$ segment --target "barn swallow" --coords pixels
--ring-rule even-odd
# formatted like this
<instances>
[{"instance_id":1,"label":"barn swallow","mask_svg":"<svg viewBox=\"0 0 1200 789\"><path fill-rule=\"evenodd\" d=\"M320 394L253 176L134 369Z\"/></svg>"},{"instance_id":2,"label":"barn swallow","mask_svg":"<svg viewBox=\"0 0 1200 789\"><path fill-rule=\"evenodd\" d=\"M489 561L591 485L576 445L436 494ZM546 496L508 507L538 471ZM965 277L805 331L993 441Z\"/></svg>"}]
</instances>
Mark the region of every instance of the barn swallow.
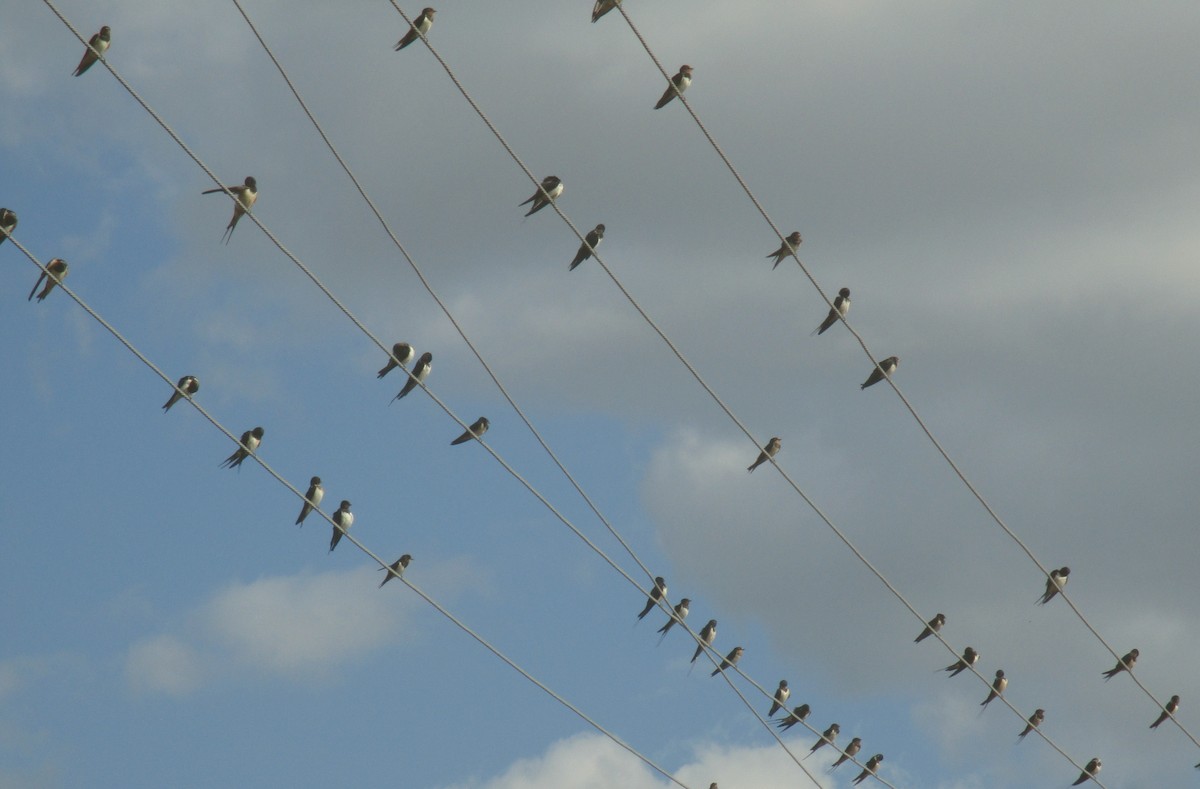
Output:
<instances>
[{"instance_id":1,"label":"barn swallow","mask_svg":"<svg viewBox=\"0 0 1200 789\"><path fill-rule=\"evenodd\" d=\"M941 613L937 613L926 625L925 629L914 639L914 643L918 643L930 636L936 632L940 632L941 627L945 624L946 619L945 615Z\"/></svg>"},{"instance_id":2,"label":"barn swallow","mask_svg":"<svg viewBox=\"0 0 1200 789\"><path fill-rule=\"evenodd\" d=\"M781 439L773 436L760 453L756 461L747 468L747 472L752 472L759 466L776 455L781 448Z\"/></svg>"},{"instance_id":3,"label":"barn swallow","mask_svg":"<svg viewBox=\"0 0 1200 789\"><path fill-rule=\"evenodd\" d=\"M898 366L898 357L894 356L882 360L870 374L867 380L860 386L860 390L873 385L884 379L885 376L890 376Z\"/></svg>"},{"instance_id":4,"label":"barn swallow","mask_svg":"<svg viewBox=\"0 0 1200 789\"><path fill-rule=\"evenodd\" d=\"M61 283L69 273L69 267L65 260L57 257L47 263L45 270L41 271L37 280L27 299L31 300L44 280L45 286L37 296L37 301L41 302L46 298L56 285Z\"/></svg>"},{"instance_id":5,"label":"barn swallow","mask_svg":"<svg viewBox=\"0 0 1200 789\"><path fill-rule=\"evenodd\" d=\"M432 359L432 353L427 351L421 355L415 366L409 373L409 377L404 386L396 396L389 403L403 398L411 392L419 383L424 381L430 372Z\"/></svg>"},{"instance_id":6,"label":"barn swallow","mask_svg":"<svg viewBox=\"0 0 1200 789\"><path fill-rule=\"evenodd\" d=\"M197 377L190 375L185 375L179 379L172 394L169 399L162 407L164 413L168 412L174 404L184 397L190 398L198 392L200 384Z\"/></svg>"},{"instance_id":7,"label":"barn swallow","mask_svg":"<svg viewBox=\"0 0 1200 789\"><path fill-rule=\"evenodd\" d=\"M378 587L380 588L394 577L399 577L412 561L411 554L404 554L397 560L386 568L379 568L380 570L387 569L388 573Z\"/></svg>"},{"instance_id":8,"label":"barn swallow","mask_svg":"<svg viewBox=\"0 0 1200 789\"><path fill-rule=\"evenodd\" d=\"M481 416L461 435L451 442L451 445L458 445L466 442L474 438L480 438L488 429L490 425L489 420L485 417Z\"/></svg>"},{"instance_id":9,"label":"barn swallow","mask_svg":"<svg viewBox=\"0 0 1200 789\"><path fill-rule=\"evenodd\" d=\"M789 729L807 717L810 713L810 705L806 703L794 708L792 712L786 717L776 721L777 727L784 731Z\"/></svg>"},{"instance_id":10,"label":"barn swallow","mask_svg":"<svg viewBox=\"0 0 1200 789\"><path fill-rule=\"evenodd\" d=\"M18 221L16 213L10 209L6 208L0 208L0 243L3 243L16 228Z\"/></svg>"},{"instance_id":11,"label":"barn swallow","mask_svg":"<svg viewBox=\"0 0 1200 789\"><path fill-rule=\"evenodd\" d=\"M674 608L673 613L668 620L657 632L661 633L660 644L676 622L682 622L688 615L691 600L687 598L683 598Z\"/></svg>"},{"instance_id":12,"label":"barn swallow","mask_svg":"<svg viewBox=\"0 0 1200 789\"><path fill-rule=\"evenodd\" d=\"M839 318L843 317L847 314L850 307L850 292L849 288L842 287L833 301L833 306L826 317L814 332L818 336L822 334L836 323Z\"/></svg>"},{"instance_id":13,"label":"barn swallow","mask_svg":"<svg viewBox=\"0 0 1200 789\"><path fill-rule=\"evenodd\" d=\"M1021 740L1044 721L1045 713L1043 709L1038 708L1029 717L1026 726L1018 736Z\"/></svg>"},{"instance_id":14,"label":"barn swallow","mask_svg":"<svg viewBox=\"0 0 1200 789\"><path fill-rule=\"evenodd\" d=\"M1150 729L1155 729L1169 718L1173 716L1179 708L1180 704L1180 697L1177 695L1173 695L1156 721L1150 725Z\"/></svg>"},{"instance_id":15,"label":"barn swallow","mask_svg":"<svg viewBox=\"0 0 1200 789\"><path fill-rule=\"evenodd\" d=\"M411 25L410 29L396 45L393 51L399 51L405 48L422 36L427 35L432 25L436 11L430 7L426 7Z\"/></svg>"},{"instance_id":16,"label":"barn swallow","mask_svg":"<svg viewBox=\"0 0 1200 789\"><path fill-rule=\"evenodd\" d=\"M671 83L656 104L654 109L660 109L676 97L686 91L691 84L693 68L689 65L682 65L679 71L670 81Z\"/></svg>"},{"instance_id":17,"label":"barn swallow","mask_svg":"<svg viewBox=\"0 0 1200 789\"><path fill-rule=\"evenodd\" d=\"M254 205L257 199L257 186L256 179L252 176L247 176L244 180L244 184L239 186L220 187L203 191L202 194L218 193L227 191L232 194L235 200L233 215L222 237L224 242L228 243L239 219Z\"/></svg>"},{"instance_id":18,"label":"barn swallow","mask_svg":"<svg viewBox=\"0 0 1200 789\"><path fill-rule=\"evenodd\" d=\"M595 249L604 238L605 230L605 224L599 224L585 236L585 243L581 244L575 257L569 267L569 271L574 269L583 262L591 257Z\"/></svg>"},{"instance_id":19,"label":"barn swallow","mask_svg":"<svg viewBox=\"0 0 1200 789\"><path fill-rule=\"evenodd\" d=\"M697 647L690 662L694 665L695 662L704 650L705 646L711 646L716 637L717 620L711 619L701 630L698 635L701 642Z\"/></svg>"},{"instance_id":20,"label":"barn swallow","mask_svg":"<svg viewBox=\"0 0 1200 789\"><path fill-rule=\"evenodd\" d=\"M254 453L261 443L265 430L260 425L249 431L244 432L240 439L240 447L221 463L219 467L230 468L239 467L247 457Z\"/></svg>"},{"instance_id":21,"label":"barn swallow","mask_svg":"<svg viewBox=\"0 0 1200 789\"><path fill-rule=\"evenodd\" d=\"M395 369L401 365L407 365L409 361L413 358L415 352L412 346L408 343L398 342L393 345L391 354L386 365L378 371L377 378L382 378L388 374L391 370Z\"/></svg>"},{"instance_id":22,"label":"barn swallow","mask_svg":"<svg viewBox=\"0 0 1200 789\"><path fill-rule=\"evenodd\" d=\"M1043 605L1047 603L1057 595L1066 585L1069 579L1070 567L1062 567L1062 568L1051 570L1050 575L1046 582L1045 590L1043 594L1037 602L1038 605Z\"/></svg>"},{"instance_id":23,"label":"barn swallow","mask_svg":"<svg viewBox=\"0 0 1200 789\"><path fill-rule=\"evenodd\" d=\"M840 731L840 726L836 723L832 723L822 734L820 738L812 747L805 759L826 744L832 744L835 740L837 735Z\"/></svg>"},{"instance_id":24,"label":"barn swallow","mask_svg":"<svg viewBox=\"0 0 1200 789\"><path fill-rule=\"evenodd\" d=\"M73 74L76 78L86 72L107 50L111 42L111 32L109 26L102 26L99 32L90 37L88 47Z\"/></svg>"},{"instance_id":25,"label":"barn swallow","mask_svg":"<svg viewBox=\"0 0 1200 789\"><path fill-rule=\"evenodd\" d=\"M875 775L877 769L879 765L884 759L883 754L876 754L868 760L864 768L852 783L857 786L871 776Z\"/></svg>"},{"instance_id":26,"label":"barn swallow","mask_svg":"<svg viewBox=\"0 0 1200 789\"><path fill-rule=\"evenodd\" d=\"M660 599L664 598L667 592L667 586L663 577L660 576L655 578L655 584L649 595L645 606L636 618L640 621L652 610Z\"/></svg>"},{"instance_id":27,"label":"barn swallow","mask_svg":"<svg viewBox=\"0 0 1200 789\"><path fill-rule=\"evenodd\" d=\"M1118 661L1114 668L1102 673L1105 677L1107 681L1117 674L1123 671L1131 670L1135 664L1139 656L1139 649L1133 649Z\"/></svg>"},{"instance_id":28,"label":"barn swallow","mask_svg":"<svg viewBox=\"0 0 1200 789\"><path fill-rule=\"evenodd\" d=\"M978 661L980 654L973 648L969 646L965 648L960 660L944 668L943 670L949 672L951 677L955 676L963 671L970 666L972 666Z\"/></svg>"},{"instance_id":29,"label":"barn swallow","mask_svg":"<svg viewBox=\"0 0 1200 789\"><path fill-rule=\"evenodd\" d=\"M987 705L996 698L1002 695L1007 686L1008 682L1003 670L996 670L995 676L990 693L980 706L986 708Z\"/></svg>"},{"instance_id":30,"label":"barn swallow","mask_svg":"<svg viewBox=\"0 0 1200 789\"><path fill-rule=\"evenodd\" d=\"M555 200L564 190L564 186L561 180L557 176L551 175L543 179L539 188L531 197L518 205L533 204L525 216L527 217L537 212Z\"/></svg>"},{"instance_id":31,"label":"barn swallow","mask_svg":"<svg viewBox=\"0 0 1200 789\"><path fill-rule=\"evenodd\" d=\"M842 754L831 766L829 769L830 773L839 766L854 757L860 751L862 742L860 737L854 737Z\"/></svg>"},{"instance_id":32,"label":"barn swallow","mask_svg":"<svg viewBox=\"0 0 1200 789\"><path fill-rule=\"evenodd\" d=\"M774 695L773 702L768 714L768 718L773 717L776 712L781 709L786 710L785 704L791 693L790 689L786 680L780 680L777 690Z\"/></svg>"},{"instance_id":33,"label":"barn swallow","mask_svg":"<svg viewBox=\"0 0 1200 789\"><path fill-rule=\"evenodd\" d=\"M1072 786L1078 786L1093 777L1101 771L1101 761L1098 757L1090 760L1084 768L1079 777L1073 782Z\"/></svg>"},{"instance_id":34,"label":"barn swallow","mask_svg":"<svg viewBox=\"0 0 1200 789\"><path fill-rule=\"evenodd\" d=\"M351 510L351 503L344 499L340 504L339 509L333 514L332 519L334 524L329 551L333 551L345 532L353 525L354 520L354 516Z\"/></svg>"},{"instance_id":35,"label":"barn swallow","mask_svg":"<svg viewBox=\"0 0 1200 789\"><path fill-rule=\"evenodd\" d=\"M619 5L622 0L596 0L592 13L591 22L594 23L599 19Z\"/></svg>"},{"instance_id":36,"label":"barn swallow","mask_svg":"<svg viewBox=\"0 0 1200 789\"><path fill-rule=\"evenodd\" d=\"M305 495L305 501L299 514L294 525L301 525L311 511L318 507L324 496L324 491L320 477L314 475L310 481L310 485Z\"/></svg>"},{"instance_id":37,"label":"barn swallow","mask_svg":"<svg viewBox=\"0 0 1200 789\"><path fill-rule=\"evenodd\" d=\"M802 238L800 233L797 231L790 234L777 250L765 256L767 258L775 258L773 270L777 268L780 262L795 252L797 248L802 242Z\"/></svg>"},{"instance_id":38,"label":"barn swallow","mask_svg":"<svg viewBox=\"0 0 1200 789\"><path fill-rule=\"evenodd\" d=\"M710 676L715 676L726 669L736 665L744 652L744 648L739 646L732 649L722 661L718 668L714 669Z\"/></svg>"}]
</instances>

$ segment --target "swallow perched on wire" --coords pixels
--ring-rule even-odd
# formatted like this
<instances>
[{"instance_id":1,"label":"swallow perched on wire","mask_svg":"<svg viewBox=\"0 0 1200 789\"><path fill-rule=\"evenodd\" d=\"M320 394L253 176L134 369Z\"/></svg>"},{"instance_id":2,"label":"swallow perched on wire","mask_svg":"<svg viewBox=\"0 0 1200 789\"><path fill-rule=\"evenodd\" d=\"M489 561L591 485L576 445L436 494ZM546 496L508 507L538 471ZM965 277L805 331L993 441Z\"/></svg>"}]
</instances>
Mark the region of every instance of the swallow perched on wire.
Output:
<instances>
[{"instance_id":1,"label":"swallow perched on wire","mask_svg":"<svg viewBox=\"0 0 1200 789\"><path fill-rule=\"evenodd\" d=\"M861 750L862 740L858 737L854 737L838 759L829 768L830 773L839 766L854 757Z\"/></svg>"},{"instance_id":2,"label":"swallow perched on wire","mask_svg":"<svg viewBox=\"0 0 1200 789\"><path fill-rule=\"evenodd\" d=\"M611 11L622 2L619 0L596 0L592 13L591 22L594 23L600 18Z\"/></svg>"},{"instance_id":3,"label":"swallow perched on wire","mask_svg":"<svg viewBox=\"0 0 1200 789\"><path fill-rule=\"evenodd\" d=\"M564 192L564 184L557 176L551 175L543 179L539 188L531 197L518 205L533 204L525 215L527 217L541 210L552 202Z\"/></svg>"},{"instance_id":4,"label":"swallow perched on wire","mask_svg":"<svg viewBox=\"0 0 1200 789\"><path fill-rule=\"evenodd\" d=\"M1002 695L1007 686L1008 681L1003 670L996 670L995 676L990 693L980 706L985 708L992 701Z\"/></svg>"},{"instance_id":5,"label":"swallow perched on wire","mask_svg":"<svg viewBox=\"0 0 1200 789\"><path fill-rule=\"evenodd\" d=\"M344 499L340 504L339 508L333 515L331 519L334 525L329 550L331 553L340 541L343 535L354 524L354 516L351 510L351 503Z\"/></svg>"},{"instance_id":6,"label":"swallow perched on wire","mask_svg":"<svg viewBox=\"0 0 1200 789\"><path fill-rule=\"evenodd\" d=\"M945 624L946 619L945 615L941 613L937 613L926 625L923 631L914 639L914 643L919 643L933 634L940 631L941 627Z\"/></svg>"},{"instance_id":7,"label":"swallow perched on wire","mask_svg":"<svg viewBox=\"0 0 1200 789\"><path fill-rule=\"evenodd\" d=\"M857 785L861 783L871 776L875 775L879 765L884 759L883 754L876 754L868 760L864 768L854 780L852 785Z\"/></svg>"},{"instance_id":8,"label":"swallow perched on wire","mask_svg":"<svg viewBox=\"0 0 1200 789\"><path fill-rule=\"evenodd\" d=\"M99 32L91 36L88 43L88 47L73 74L76 78L84 73L99 60L109 47L111 40L111 29L107 26L102 26Z\"/></svg>"},{"instance_id":9,"label":"swallow perched on wire","mask_svg":"<svg viewBox=\"0 0 1200 789\"><path fill-rule=\"evenodd\" d=\"M421 355L413 369L409 373L409 377L404 386L396 396L389 403L407 396L417 385L425 380L431 371L432 353L427 351Z\"/></svg>"},{"instance_id":10,"label":"swallow perched on wire","mask_svg":"<svg viewBox=\"0 0 1200 789\"><path fill-rule=\"evenodd\" d=\"M473 439L478 439L489 429L490 425L489 420L485 417L481 416L473 423L459 436L451 442L451 445L459 445Z\"/></svg>"},{"instance_id":11,"label":"swallow perched on wire","mask_svg":"<svg viewBox=\"0 0 1200 789\"><path fill-rule=\"evenodd\" d=\"M811 710L809 704L806 703L799 706L795 707L789 715L775 722L777 726L781 731L785 731L803 720L809 715Z\"/></svg>"},{"instance_id":12,"label":"swallow perched on wire","mask_svg":"<svg viewBox=\"0 0 1200 789\"><path fill-rule=\"evenodd\" d=\"M840 727L838 723L833 723L824 731L819 739L811 748L809 754L804 757L806 759L826 744L832 744L836 739L837 735L840 731Z\"/></svg>"},{"instance_id":13,"label":"swallow perched on wire","mask_svg":"<svg viewBox=\"0 0 1200 789\"><path fill-rule=\"evenodd\" d=\"M37 296L37 301L41 302L48 296L55 286L65 280L69 272L69 267L65 260L57 257L48 262L44 270L40 272L37 280L27 299L32 300L39 287L45 281L45 287Z\"/></svg>"},{"instance_id":14,"label":"swallow perched on wire","mask_svg":"<svg viewBox=\"0 0 1200 789\"><path fill-rule=\"evenodd\" d=\"M185 375L179 379L172 394L169 399L162 407L164 413L168 412L174 404L184 397L190 398L197 393L200 387L199 382L197 377L190 375Z\"/></svg>"},{"instance_id":15,"label":"swallow perched on wire","mask_svg":"<svg viewBox=\"0 0 1200 789\"><path fill-rule=\"evenodd\" d=\"M773 702L768 714L768 718L773 717L776 712L781 709L786 710L785 704L789 697L791 692L786 679L780 681L774 696Z\"/></svg>"},{"instance_id":16,"label":"swallow perched on wire","mask_svg":"<svg viewBox=\"0 0 1200 789\"><path fill-rule=\"evenodd\" d=\"M693 666L697 659L704 650L705 646L711 646L715 638L717 630L717 620L710 619L698 634L699 638L702 643L698 644L690 662Z\"/></svg>"},{"instance_id":17,"label":"swallow perched on wire","mask_svg":"<svg viewBox=\"0 0 1200 789\"><path fill-rule=\"evenodd\" d=\"M729 652L718 667L709 676L715 676L726 669L736 665L744 652L744 648L739 646Z\"/></svg>"},{"instance_id":18,"label":"swallow perched on wire","mask_svg":"<svg viewBox=\"0 0 1200 789\"><path fill-rule=\"evenodd\" d=\"M674 608L671 616L669 616L668 620L657 632L662 634L659 642L660 644L675 623L684 621L689 613L690 602L690 598L683 598Z\"/></svg>"},{"instance_id":19,"label":"swallow perched on wire","mask_svg":"<svg viewBox=\"0 0 1200 789\"><path fill-rule=\"evenodd\" d=\"M656 104L654 109L660 109L679 95L686 91L692 81L693 68L689 65L682 65L676 75L671 78L670 84Z\"/></svg>"},{"instance_id":20,"label":"swallow perched on wire","mask_svg":"<svg viewBox=\"0 0 1200 789\"><path fill-rule=\"evenodd\" d=\"M796 252L796 250L802 242L802 238L800 233L796 231L787 236L786 239L777 250L765 256L767 259L774 258L773 271L786 258Z\"/></svg>"},{"instance_id":21,"label":"swallow perched on wire","mask_svg":"<svg viewBox=\"0 0 1200 789\"><path fill-rule=\"evenodd\" d=\"M0 208L0 244L9 237L16 227L18 223L18 218L16 213L10 209L6 208Z\"/></svg>"},{"instance_id":22,"label":"swallow perched on wire","mask_svg":"<svg viewBox=\"0 0 1200 789\"><path fill-rule=\"evenodd\" d=\"M781 439L778 437L772 437L764 447L755 461L747 469L748 472L752 472L759 466L766 462L770 458L774 457L781 448Z\"/></svg>"},{"instance_id":23,"label":"swallow perched on wire","mask_svg":"<svg viewBox=\"0 0 1200 789\"><path fill-rule=\"evenodd\" d=\"M1078 786L1093 777L1101 771L1101 760L1098 758L1093 758L1086 765L1078 778L1073 782L1072 786Z\"/></svg>"},{"instance_id":24,"label":"swallow perched on wire","mask_svg":"<svg viewBox=\"0 0 1200 789\"><path fill-rule=\"evenodd\" d=\"M260 445L265 431L262 427L258 426L249 431L245 431L240 438L240 446L227 458L221 463L219 467L230 468L239 467L244 460L256 451Z\"/></svg>"},{"instance_id":25,"label":"swallow perched on wire","mask_svg":"<svg viewBox=\"0 0 1200 789\"><path fill-rule=\"evenodd\" d=\"M426 6L414 21L409 30L395 46L394 51L399 51L405 48L423 36L427 35L434 21L435 9Z\"/></svg>"},{"instance_id":26,"label":"swallow perched on wire","mask_svg":"<svg viewBox=\"0 0 1200 789\"><path fill-rule=\"evenodd\" d=\"M320 477L314 475L310 481L310 485L305 495L305 501L299 514L294 525L301 525L310 513L320 505L324 495L324 491Z\"/></svg>"},{"instance_id":27,"label":"swallow perched on wire","mask_svg":"<svg viewBox=\"0 0 1200 789\"><path fill-rule=\"evenodd\" d=\"M377 378L383 378L392 370L402 365L406 365L412 359L415 354L413 347L409 343L398 342L393 345L391 354L386 365L378 371Z\"/></svg>"},{"instance_id":28,"label":"swallow perched on wire","mask_svg":"<svg viewBox=\"0 0 1200 789\"><path fill-rule=\"evenodd\" d=\"M1029 733L1035 729L1044 721L1045 713L1043 709L1039 708L1031 714L1027 720L1027 724L1023 730L1018 736L1019 740L1023 740Z\"/></svg>"},{"instance_id":29,"label":"swallow perched on wire","mask_svg":"<svg viewBox=\"0 0 1200 789\"><path fill-rule=\"evenodd\" d=\"M843 287L833 301L833 305L826 317L814 332L818 336L822 334L831 327L841 318L847 314L850 307L850 292L849 288Z\"/></svg>"},{"instance_id":30,"label":"swallow perched on wire","mask_svg":"<svg viewBox=\"0 0 1200 789\"><path fill-rule=\"evenodd\" d=\"M654 579L654 586L649 595L646 603L644 607L637 617L639 622L654 608L659 600L664 598L667 593L667 586L663 577L659 576Z\"/></svg>"},{"instance_id":31,"label":"swallow perched on wire","mask_svg":"<svg viewBox=\"0 0 1200 789\"><path fill-rule=\"evenodd\" d=\"M1101 673L1105 677L1107 681L1120 672L1131 670L1134 666L1139 656L1139 650L1135 648L1130 651L1118 661L1114 668Z\"/></svg>"},{"instance_id":32,"label":"swallow perched on wire","mask_svg":"<svg viewBox=\"0 0 1200 789\"><path fill-rule=\"evenodd\" d=\"M1041 597L1037 600L1037 605L1043 605L1047 603L1051 600L1066 586L1070 572L1070 568L1065 566L1061 568L1052 570L1046 582L1045 590Z\"/></svg>"},{"instance_id":33,"label":"swallow perched on wire","mask_svg":"<svg viewBox=\"0 0 1200 789\"><path fill-rule=\"evenodd\" d=\"M885 376L889 377L895 371L898 366L898 356L893 356L885 359L878 363L878 365L870 374L866 381L860 386L860 390L867 388L883 380Z\"/></svg>"},{"instance_id":34,"label":"swallow perched on wire","mask_svg":"<svg viewBox=\"0 0 1200 789\"><path fill-rule=\"evenodd\" d=\"M1180 695L1173 695L1164 708L1164 710L1155 721L1148 728L1155 729L1178 711L1180 704Z\"/></svg>"},{"instance_id":35,"label":"swallow perched on wire","mask_svg":"<svg viewBox=\"0 0 1200 789\"><path fill-rule=\"evenodd\" d=\"M604 238L605 230L605 225L601 223L596 225L596 227L585 236L585 243L581 244L575 257L569 267L569 271L573 270L583 262L591 258L595 249Z\"/></svg>"},{"instance_id":36,"label":"swallow perched on wire","mask_svg":"<svg viewBox=\"0 0 1200 789\"><path fill-rule=\"evenodd\" d=\"M227 191L232 194L235 200L234 208L232 217L226 228L222 238L224 242L228 243L239 219L255 204L258 195L256 179L252 176L247 176L244 180L244 184L239 186L220 187L203 191L202 194L218 193Z\"/></svg>"},{"instance_id":37,"label":"swallow perched on wire","mask_svg":"<svg viewBox=\"0 0 1200 789\"><path fill-rule=\"evenodd\" d=\"M411 554L404 554L397 560L386 568L378 568L381 570L386 569L388 573L378 587L380 588L394 577L399 577L412 561Z\"/></svg>"},{"instance_id":38,"label":"swallow perched on wire","mask_svg":"<svg viewBox=\"0 0 1200 789\"><path fill-rule=\"evenodd\" d=\"M950 677L954 677L976 663L981 655L973 648L969 646L965 648L960 660L944 668L944 671L950 672Z\"/></svg>"}]
</instances>

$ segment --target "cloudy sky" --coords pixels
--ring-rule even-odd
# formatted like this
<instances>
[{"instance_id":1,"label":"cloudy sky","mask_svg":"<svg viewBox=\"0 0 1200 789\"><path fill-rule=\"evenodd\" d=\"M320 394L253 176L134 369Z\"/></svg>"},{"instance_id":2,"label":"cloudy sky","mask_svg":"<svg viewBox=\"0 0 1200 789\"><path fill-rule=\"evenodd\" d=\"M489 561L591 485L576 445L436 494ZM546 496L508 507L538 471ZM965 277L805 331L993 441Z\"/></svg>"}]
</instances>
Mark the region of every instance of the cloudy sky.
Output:
<instances>
[{"instance_id":1,"label":"cloudy sky","mask_svg":"<svg viewBox=\"0 0 1200 789\"><path fill-rule=\"evenodd\" d=\"M1079 763L1100 755L1106 787L1193 786L1200 750L1173 724L1149 730L1159 710L1126 676L1102 680L1115 661L1062 600L1035 607L1045 578L967 492L886 384L859 391L871 363L843 325L810 337L828 308L792 261L773 269L764 255L780 245L678 102L651 110L666 84L618 12L590 25L590 2L461 2L440 6L430 40L535 174L564 179L559 206L579 228L608 225L600 257L757 439L752 443L709 398L593 260L567 273L579 241L549 209L525 220L517 204L534 190L421 43L393 52L407 26L387 1L310 4L247 0L246 8L433 288L595 503L678 599L691 597L691 627L718 618L717 651L745 646L741 669L769 691L785 677L819 730L832 723L886 757L880 775L899 788L1067 787L1078 771L997 703L980 712L987 681L937 672L955 657L937 641L911 644L921 625L769 466L745 473L761 442L782 436L781 467L925 617L945 611L947 644L981 651L980 674L1007 673L1007 700L1024 715L1044 707L1046 733ZM696 68L688 98L784 232L802 231L801 257L827 292L852 288L851 321L878 357L901 356L896 381L990 503L1047 566L1071 566L1070 598L1117 651L1140 648L1137 676L1160 700L1182 695L1181 723L1200 733L1197 471L1200 308L1197 55L1200 9L1195 3L743 2L704 5L630 0L628 11L668 69ZM0 565L0 786L22 787L395 785L434 788L667 787L667 782L512 671L400 583L379 590L375 564L346 541L331 555L324 521L292 526L300 502L256 464L218 469L233 445L186 403L160 413L171 390L61 293L27 303L38 270L10 243L0 247L0 328L3 339ZM233 432L264 426L261 456L297 487L322 476L328 510L351 499L357 539L388 560L411 552L410 580L535 675L691 788L814 786L724 682L687 668L693 645L678 627L657 647L661 611L634 625L644 599L477 445L448 446L462 429L422 391L388 407L403 380L375 377L384 355L247 219L221 244L230 206L102 65L71 78L83 48L42 2L5 8L0 36L0 203L20 214L16 236L38 259L67 258L71 287L171 376L199 375L198 402ZM429 388L464 420L489 416L488 444L644 587L647 579L543 453L352 188L231 3L61 0L62 11L85 35L112 26L110 62L227 184L255 174L261 191L254 213L384 342L405 341L436 354ZM804 763L826 789L847 787L857 772L826 747ZM783 738L801 756L816 738L798 725ZM770 704L738 676L759 715Z\"/></svg>"}]
</instances>

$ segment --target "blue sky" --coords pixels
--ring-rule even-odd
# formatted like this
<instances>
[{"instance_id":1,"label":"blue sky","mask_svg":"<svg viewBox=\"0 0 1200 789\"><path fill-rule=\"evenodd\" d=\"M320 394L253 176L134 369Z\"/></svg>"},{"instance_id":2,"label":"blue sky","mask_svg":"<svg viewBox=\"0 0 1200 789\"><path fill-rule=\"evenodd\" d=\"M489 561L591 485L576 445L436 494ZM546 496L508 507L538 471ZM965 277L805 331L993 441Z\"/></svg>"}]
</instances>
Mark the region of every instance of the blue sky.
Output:
<instances>
[{"instance_id":1,"label":"blue sky","mask_svg":"<svg viewBox=\"0 0 1200 789\"><path fill-rule=\"evenodd\" d=\"M801 256L827 291L852 288L851 321L879 356L901 356L897 381L1002 516L1048 566L1071 565L1071 597L1118 651L1141 648L1138 676L1160 699L1182 695L1181 720L1194 731L1196 629L1195 338L1200 327L1194 55L1200 12L1193 4L1029 4L750 2L701 8L630 0L628 11L669 68L696 67L688 98L784 230L803 232ZM0 458L0 591L7 600L0 643L0 786L355 786L389 776L412 787L660 787L666 784L496 660L399 583L377 590L380 573L347 542L330 556L326 524L292 525L300 503L257 466L217 468L234 447L185 403L162 415L170 390L61 293L27 303L37 270L9 243L0 246L4 445ZM679 631L655 647L662 613L633 625L643 600L476 445L448 446L462 430L422 392L388 406L402 378L375 379L384 358L247 219L220 245L230 205L102 67L70 77L83 49L42 3L6 10L0 37L0 203L20 214L16 237L39 258L70 261L69 285L172 377L200 376L198 401L233 432L265 426L261 456L300 489L314 473L326 481L325 511L351 499L357 537L387 560L411 552L410 579L561 694L692 787L812 786L722 682L687 668L692 647ZM1069 785L1077 773L1040 740L1013 745L1022 723L1006 708L977 713L986 685L935 673L952 658L938 643L911 644L920 626L768 467L744 473L756 450L702 392L593 261L566 272L579 242L551 211L522 219L530 186L421 44L393 53L406 27L387 2L304 7L254 0L247 9L414 259L584 488L678 599L692 598L691 627L719 619L718 651L746 646L742 669L768 689L785 677L819 729L833 721L887 759L880 774L896 786L959 789ZM678 102L653 112L664 83L618 13L589 25L587 2L441 5L430 39L536 174L563 178L562 208L580 228L608 225L600 255L758 438L783 437L779 463L922 612L948 614L947 641L980 648L983 676L1005 668L1017 709L1047 708L1046 732L1079 762L1101 755L1106 787L1190 786L1197 750L1174 726L1148 731L1157 709L1126 677L1100 679L1113 660L1062 603L1033 606L1045 580L965 492L885 385L859 392L871 365L843 326L809 337L828 309L792 263L770 270L773 238ZM113 27L110 61L227 184L255 174L262 192L254 213L386 343L403 340L436 355L428 385L466 421L489 416L489 443L632 575L637 569L540 451L338 170L232 4L71 2L60 8L84 32ZM846 787L855 774L825 749L807 762L825 787ZM797 726L785 739L804 754L815 738Z\"/></svg>"}]
</instances>

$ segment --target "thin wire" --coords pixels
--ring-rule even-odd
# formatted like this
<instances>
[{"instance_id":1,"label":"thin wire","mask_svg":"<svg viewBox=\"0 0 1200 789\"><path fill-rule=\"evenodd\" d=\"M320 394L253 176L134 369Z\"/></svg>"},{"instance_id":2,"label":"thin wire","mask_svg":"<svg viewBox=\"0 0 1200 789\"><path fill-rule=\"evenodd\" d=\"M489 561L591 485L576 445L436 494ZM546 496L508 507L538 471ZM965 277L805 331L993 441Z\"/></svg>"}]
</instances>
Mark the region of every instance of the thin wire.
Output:
<instances>
[{"instance_id":1,"label":"thin wire","mask_svg":"<svg viewBox=\"0 0 1200 789\"><path fill-rule=\"evenodd\" d=\"M529 673L443 607L427 594L412 583L402 573L394 575L440 613L533 684L611 740L673 783L685 789L690 789L670 773L594 720L580 709ZM177 392L176 383L78 295L56 278L52 278L64 292L140 361ZM391 574L390 565L367 547L318 507L312 509L328 522L330 526ZM307 502L307 497L272 467L255 451L249 455L274 479L289 490L303 502ZM186 400L213 426L241 448L241 441L192 397L186 396ZM9 240L48 277L53 277L42 263L38 260L18 241L10 236Z\"/></svg>"}]
</instances>

